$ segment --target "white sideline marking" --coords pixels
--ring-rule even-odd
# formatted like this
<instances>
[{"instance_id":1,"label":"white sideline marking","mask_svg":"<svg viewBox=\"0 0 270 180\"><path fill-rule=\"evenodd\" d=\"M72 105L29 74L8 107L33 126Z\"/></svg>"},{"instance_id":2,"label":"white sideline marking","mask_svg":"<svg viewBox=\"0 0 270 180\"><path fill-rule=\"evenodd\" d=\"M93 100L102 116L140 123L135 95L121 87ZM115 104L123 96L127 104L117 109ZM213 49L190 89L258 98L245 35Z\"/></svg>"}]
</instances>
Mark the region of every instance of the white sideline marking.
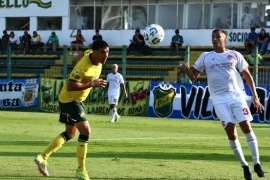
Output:
<instances>
[{"instance_id":1,"label":"white sideline marking","mask_svg":"<svg viewBox=\"0 0 270 180\"><path fill-rule=\"evenodd\" d=\"M156 137L137 138L119 138L101 139L91 139L90 137L90 141L114 141L131 140L179 140L184 139L182 140L189 139L226 139L226 136L222 137L218 137L207 136L203 137L158 137L154 138ZM0 143L7 142L50 142L50 140L0 140ZM74 137L73 141L77 141L76 137L75 139Z\"/></svg>"}]
</instances>

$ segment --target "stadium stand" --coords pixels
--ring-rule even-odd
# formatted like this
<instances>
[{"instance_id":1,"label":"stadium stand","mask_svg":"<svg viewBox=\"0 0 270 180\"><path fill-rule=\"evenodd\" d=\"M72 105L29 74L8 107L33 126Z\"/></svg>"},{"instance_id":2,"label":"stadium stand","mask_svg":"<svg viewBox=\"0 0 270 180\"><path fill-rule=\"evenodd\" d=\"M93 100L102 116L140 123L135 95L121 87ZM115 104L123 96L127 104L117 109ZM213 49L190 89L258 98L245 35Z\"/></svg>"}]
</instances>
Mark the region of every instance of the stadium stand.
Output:
<instances>
[{"instance_id":1,"label":"stadium stand","mask_svg":"<svg viewBox=\"0 0 270 180\"><path fill-rule=\"evenodd\" d=\"M125 55L125 53L122 46L114 46L110 48L110 54L106 63L103 67L102 75L103 79L111 71L111 65L115 63L119 65L119 72L123 74L123 68L125 68L126 76L126 80L150 80L172 82L179 82L179 74L180 70L178 66L180 62L186 61L186 47L181 47L180 52L181 52L180 56L173 56L169 55L168 46L152 46L152 55ZM11 55L12 74L12 78L27 77L39 77L63 79L64 77L64 62L67 62L67 72L68 74L76 63L76 56L63 55L64 47L61 46L57 48L57 53L53 54L49 53L40 55L36 54L32 55ZM263 55L264 60L264 64L259 67L259 80L264 86L270 83L264 79L268 79L269 70L270 60L270 55ZM213 50L212 46L191 46L189 56L190 64L193 64L202 52ZM7 78L7 55L0 55L0 78ZM246 56L246 52L245 47L227 47L230 49L235 49ZM203 73L196 83L201 83L206 82L207 78ZM83 47L81 53L88 48L87 47ZM63 61L65 57L67 61ZM251 70L254 67L250 66Z\"/></svg>"}]
</instances>

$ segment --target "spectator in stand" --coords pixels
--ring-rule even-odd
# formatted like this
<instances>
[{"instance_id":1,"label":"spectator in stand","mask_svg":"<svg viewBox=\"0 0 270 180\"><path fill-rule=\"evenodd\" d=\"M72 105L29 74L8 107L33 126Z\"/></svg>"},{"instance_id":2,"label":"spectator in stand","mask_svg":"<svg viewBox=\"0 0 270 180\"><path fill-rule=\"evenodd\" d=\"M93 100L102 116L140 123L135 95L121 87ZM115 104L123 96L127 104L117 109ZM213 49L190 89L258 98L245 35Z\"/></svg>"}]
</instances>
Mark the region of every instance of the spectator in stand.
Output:
<instances>
[{"instance_id":1,"label":"spectator in stand","mask_svg":"<svg viewBox=\"0 0 270 180\"><path fill-rule=\"evenodd\" d=\"M78 56L79 54L79 50L80 46L83 46L83 42L85 42L85 39L81 32L81 30L77 30L77 34L75 35L73 35L74 31L75 30L73 30L70 35L71 39L72 37L74 38L75 36L76 40L71 42L70 47L70 52L69 56L70 55ZM74 45L76 47L76 51L73 55L72 49Z\"/></svg>"},{"instance_id":2,"label":"spectator in stand","mask_svg":"<svg viewBox=\"0 0 270 180\"><path fill-rule=\"evenodd\" d=\"M80 18L80 24L79 28L84 29L89 29L89 15L87 14L87 10L80 8L78 6L74 9L77 11L78 15Z\"/></svg>"},{"instance_id":3,"label":"spectator in stand","mask_svg":"<svg viewBox=\"0 0 270 180\"><path fill-rule=\"evenodd\" d=\"M41 36L36 32L38 31L33 31L33 35L31 39L31 50L33 53L33 50L37 49L38 53L40 53L40 48L45 45L44 44L43 42L42 44L42 40Z\"/></svg>"},{"instance_id":4,"label":"spectator in stand","mask_svg":"<svg viewBox=\"0 0 270 180\"><path fill-rule=\"evenodd\" d=\"M10 32L9 42L11 49L11 53L14 54L17 50L18 45L17 42L17 37L16 39L15 34L12 30L12 32Z\"/></svg>"},{"instance_id":5,"label":"spectator in stand","mask_svg":"<svg viewBox=\"0 0 270 180\"><path fill-rule=\"evenodd\" d=\"M99 34L99 29L96 29L95 32L96 33L92 38L93 42L97 40L102 40L102 35Z\"/></svg>"},{"instance_id":6,"label":"spectator in stand","mask_svg":"<svg viewBox=\"0 0 270 180\"><path fill-rule=\"evenodd\" d=\"M103 36L99 34L99 29L96 29L95 32L97 34L93 35L92 39L94 43L96 40L103 40L102 37ZM93 44L89 44L89 48L91 49L92 45Z\"/></svg>"},{"instance_id":7,"label":"spectator in stand","mask_svg":"<svg viewBox=\"0 0 270 180\"><path fill-rule=\"evenodd\" d=\"M20 53L26 54L24 53L29 53L31 42L31 36L32 35L28 34L28 31L24 31L24 35L21 37L20 38L20 43L19 45Z\"/></svg>"},{"instance_id":8,"label":"spectator in stand","mask_svg":"<svg viewBox=\"0 0 270 180\"><path fill-rule=\"evenodd\" d=\"M251 65L255 64L254 63L255 54L253 50L246 58L246 61ZM262 65L263 61L263 57L259 54L257 56L258 60L257 63L258 65Z\"/></svg>"},{"instance_id":9,"label":"spectator in stand","mask_svg":"<svg viewBox=\"0 0 270 180\"><path fill-rule=\"evenodd\" d=\"M3 31L2 42L2 48L3 50L7 50L7 47L9 43L9 35L6 30Z\"/></svg>"},{"instance_id":10,"label":"spectator in stand","mask_svg":"<svg viewBox=\"0 0 270 180\"><path fill-rule=\"evenodd\" d=\"M254 27L257 28L265 28L266 26L266 25L261 19L259 16L257 16L254 23Z\"/></svg>"},{"instance_id":11,"label":"spectator in stand","mask_svg":"<svg viewBox=\"0 0 270 180\"><path fill-rule=\"evenodd\" d=\"M267 48L268 44L269 37L268 36L265 30L266 29L261 29L260 33L259 34L257 39L257 43L258 49L260 54L263 55L265 53L266 49L266 48L268 49L270 48Z\"/></svg>"},{"instance_id":12,"label":"spectator in stand","mask_svg":"<svg viewBox=\"0 0 270 180\"><path fill-rule=\"evenodd\" d=\"M129 41L131 42L127 50L127 54L129 54L132 49L137 49L141 55L143 50L143 49L146 43L145 42L143 35L141 34L139 29L136 29L135 31L135 35L134 35L132 40Z\"/></svg>"},{"instance_id":13,"label":"spectator in stand","mask_svg":"<svg viewBox=\"0 0 270 180\"><path fill-rule=\"evenodd\" d=\"M268 28L270 25L270 9L267 9L266 12L266 16L264 18L265 23Z\"/></svg>"},{"instance_id":14,"label":"spectator in stand","mask_svg":"<svg viewBox=\"0 0 270 180\"><path fill-rule=\"evenodd\" d=\"M224 24L222 23L220 18L218 18L217 17L216 22L214 29L215 28L223 29L224 28Z\"/></svg>"},{"instance_id":15,"label":"spectator in stand","mask_svg":"<svg viewBox=\"0 0 270 180\"><path fill-rule=\"evenodd\" d=\"M228 29L231 28L232 25L231 20L231 14L229 14L226 19L224 24L224 28Z\"/></svg>"},{"instance_id":16,"label":"spectator in stand","mask_svg":"<svg viewBox=\"0 0 270 180\"><path fill-rule=\"evenodd\" d=\"M172 37L170 47L170 55L172 54L172 50L175 49L177 54L178 56L179 54L179 47L181 47L184 41L183 38L184 37L179 34L179 29L176 29L175 31L175 35Z\"/></svg>"},{"instance_id":17,"label":"spectator in stand","mask_svg":"<svg viewBox=\"0 0 270 180\"><path fill-rule=\"evenodd\" d=\"M54 31L53 31L49 37L45 45L44 46L44 53L48 52L47 51L47 48L50 47L50 48L52 47L53 49L53 53L56 53L56 49L59 45L59 41L58 37Z\"/></svg>"},{"instance_id":18,"label":"spectator in stand","mask_svg":"<svg viewBox=\"0 0 270 180\"><path fill-rule=\"evenodd\" d=\"M251 30L252 31L248 34L248 38L245 40L244 45L248 53L249 54L250 54L255 46L257 41L258 35L255 31L255 27L251 27L250 31Z\"/></svg>"},{"instance_id":19,"label":"spectator in stand","mask_svg":"<svg viewBox=\"0 0 270 180\"><path fill-rule=\"evenodd\" d=\"M245 8L242 19L241 20L242 24L242 28L248 29L252 27L251 26L253 25L253 15L248 11L250 11L249 7L245 7Z\"/></svg>"}]
</instances>

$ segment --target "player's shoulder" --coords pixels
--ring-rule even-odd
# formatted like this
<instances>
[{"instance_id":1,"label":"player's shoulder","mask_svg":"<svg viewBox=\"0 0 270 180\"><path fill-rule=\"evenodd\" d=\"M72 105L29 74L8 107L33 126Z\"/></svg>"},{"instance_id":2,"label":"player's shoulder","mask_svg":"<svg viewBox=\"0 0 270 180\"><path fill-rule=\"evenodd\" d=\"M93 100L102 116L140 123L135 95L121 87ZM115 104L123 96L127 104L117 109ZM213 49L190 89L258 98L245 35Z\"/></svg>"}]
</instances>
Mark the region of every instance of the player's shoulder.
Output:
<instances>
[{"instance_id":1,"label":"player's shoulder","mask_svg":"<svg viewBox=\"0 0 270 180\"><path fill-rule=\"evenodd\" d=\"M89 50L85 50L84 55L84 56L88 56L93 52L92 49L87 49Z\"/></svg>"},{"instance_id":2,"label":"player's shoulder","mask_svg":"<svg viewBox=\"0 0 270 180\"><path fill-rule=\"evenodd\" d=\"M208 57L206 56L210 55L214 54L214 51L207 51L202 53L201 53L200 57L203 58Z\"/></svg>"},{"instance_id":3,"label":"player's shoulder","mask_svg":"<svg viewBox=\"0 0 270 180\"><path fill-rule=\"evenodd\" d=\"M237 56L241 56L243 55L239 52L235 50L227 49L226 48L226 52Z\"/></svg>"},{"instance_id":4,"label":"player's shoulder","mask_svg":"<svg viewBox=\"0 0 270 180\"><path fill-rule=\"evenodd\" d=\"M118 72L117 71L117 76L122 77L122 74Z\"/></svg>"}]
</instances>

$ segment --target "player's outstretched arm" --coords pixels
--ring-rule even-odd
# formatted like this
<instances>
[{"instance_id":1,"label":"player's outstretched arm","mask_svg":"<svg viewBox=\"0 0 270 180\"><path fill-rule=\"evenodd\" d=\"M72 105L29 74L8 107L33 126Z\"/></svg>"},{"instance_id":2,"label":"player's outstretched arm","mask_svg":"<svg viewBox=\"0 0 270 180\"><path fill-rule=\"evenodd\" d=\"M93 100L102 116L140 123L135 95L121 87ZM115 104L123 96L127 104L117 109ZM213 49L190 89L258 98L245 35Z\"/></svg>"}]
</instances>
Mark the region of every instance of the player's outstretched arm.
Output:
<instances>
[{"instance_id":1,"label":"player's outstretched arm","mask_svg":"<svg viewBox=\"0 0 270 180\"><path fill-rule=\"evenodd\" d=\"M241 72L246 82L246 83L249 87L251 91L253 96L252 101L257 111L257 113L260 112L260 113L264 110L264 106L261 104L257 94L255 85L252 77L247 67L246 69Z\"/></svg>"},{"instance_id":2,"label":"player's outstretched arm","mask_svg":"<svg viewBox=\"0 0 270 180\"><path fill-rule=\"evenodd\" d=\"M191 81L193 81L197 79L200 75L200 72L195 70L192 66L192 68L189 67L188 63L184 62L185 63L180 64L180 68L182 68L187 76L189 77Z\"/></svg>"},{"instance_id":3,"label":"player's outstretched arm","mask_svg":"<svg viewBox=\"0 0 270 180\"><path fill-rule=\"evenodd\" d=\"M93 87L105 87L107 85L107 81L100 78L101 79L96 79L92 81L80 82L72 80L69 80L67 84L67 90L70 91L78 91L87 89Z\"/></svg>"}]
</instances>

